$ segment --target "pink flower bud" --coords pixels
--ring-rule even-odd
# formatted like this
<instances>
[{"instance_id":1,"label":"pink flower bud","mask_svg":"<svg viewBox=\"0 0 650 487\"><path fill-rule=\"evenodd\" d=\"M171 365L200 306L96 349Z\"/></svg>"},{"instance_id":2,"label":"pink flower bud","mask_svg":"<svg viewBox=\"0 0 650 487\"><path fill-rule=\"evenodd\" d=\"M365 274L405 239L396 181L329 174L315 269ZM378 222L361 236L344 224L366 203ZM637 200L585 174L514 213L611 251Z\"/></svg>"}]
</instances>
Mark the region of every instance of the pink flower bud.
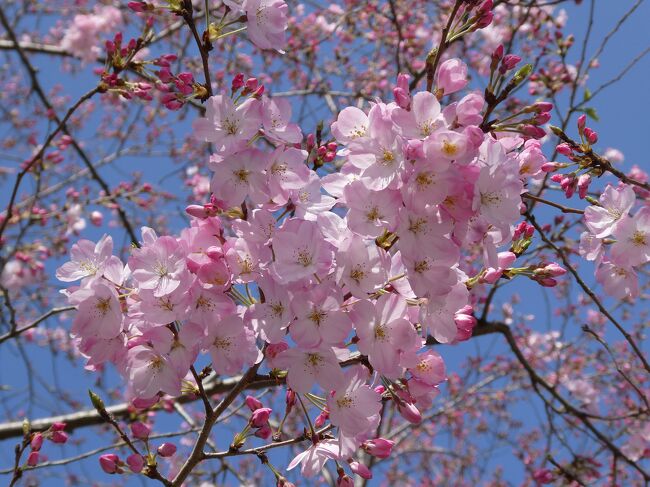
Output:
<instances>
[{"instance_id":1,"label":"pink flower bud","mask_svg":"<svg viewBox=\"0 0 650 487\"><path fill-rule=\"evenodd\" d=\"M103 471L109 474L113 474L118 473L119 465L119 457L115 454L104 454L99 457L99 462L101 467Z\"/></svg>"},{"instance_id":2,"label":"pink flower bud","mask_svg":"<svg viewBox=\"0 0 650 487\"><path fill-rule=\"evenodd\" d=\"M142 440L146 440L149 436L150 432L150 428L143 423L139 421L131 424L131 430L134 437Z\"/></svg>"},{"instance_id":3,"label":"pink flower bud","mask_svg":"<svg viewBox=\"0 0 650 487\"><path fill-rule=\"evenodd\" d=\"M159 396L155 396L151 398L137 398L132 400L133 406L137 409L147 409L157 404L159 400Z\"/></svg>"},{"instance_id":4,"label":"pink flower bud","mask_svg":"<svg viewBox=\"0 0 650 487\"><path fill-rule=\"evenodd\" d=\"M499 70L501 74L505 74L508 71L515 68L517 64L521 61L521 57L513 54L507 54L503 59L500 66Z\"/></svg>"},{"instance_id":5,"label":"pink flower bud","mask_svg":"<svg viewBox=\"0 0 650 487\"><path fill-rule=\"evenodd\" d=\"M538 125L542 125L548 122L551 118L551 114L547 112L543 112L545 113L540 113L536 115L533 119L533 122Z\"/></svg>"},{"instance_id":6,"label":"pink flower bud","mask_svg":"<svg viewBox=\"0 0 650 487\"><path fill-rule=\"evenodd\" d=\"M349 464L352 471L356 474L365 479L372 479L372 473L369 468L365 465L356 461L349 462Z\"/></svg>"},{"instance_id":7,"label":"pink flower bud","mask_svg":"<svg viewBox=\"0 0 650 487\"><path fill-rule=\"evenodd\" d=\"M562 174L555 174L551 176L551 179L553 182L560 183L565 179L565 176Z\"/></svg>"},{"instance_id":8,"label":"pink flower bud","mask_svg":"<svg viewBox=\"0 0 650 487\"><path fill-rule=\"evenodd\" d=\"M396 442L382 438L374 438L376 439L369 440L363 443L362 448L369 454L382 459L388 458L390 455L393 447Z\"/></svg>"},{"instance_id":9,"label":"pink flower bud","mask_svg":"<svg viewBox=\"0 0 650 487\"><path fill-rule=\"evenodd\" d=\"M545 266L544 271L549 275L553 277L556 277L561 276L567 273L567 270L560 266L559 264L555 263L550 263Z\"/></svg>"},{"instance_id":10,"label":"pink flower bud","mask_svg":"<svg viewBox=\"0 0 650 487\"><path fill-rule=\"evenodd\" d=\"M546 162L541 166L541 170L546 173L548 173L556 171L559 167L557 163L555 162Z\"/></svg>"},{"instance_id":11,"label":"pink flower bud","mask_svg":"<svg viewBox=\"0 0 650 487\"><path fill-rule=\"evenodd\" d=\"M191 216L195 217L196 218L204 219L208 216L204 206L202 205L189 205L185 208L185 212Z\"/></svg>"},{"instance_id":12,"label":"pink flower bud","mask_svg":"<svg viewBox=\"0 0 650 487\"><path fill-rule=\"evenodd\" d=\"M493 268L488 268L482 277L482 281L487 283L489 284L493 284L500 278L502 274L502 270Z\"/></svg>"},{"instance_id":13,"label":"pink flower bud","mask_svg":"<svg viewBox=\"0 0 650 487\"><path fill-rule=\"evenodd\" d=\"M480 29L484 28L488 26L492 23L494 16L493 12L489 11L482 13L479 19L476 24L476 28Z\"/></svg>"},{"instance_id":14,"label":"pink flower bud","mask_svg":"<svg viewBox=\"0 0 650 487\"><path fill-rule=\"evenodd\" d=\"M306 138L307 150L310 151L314 148L315 144L315 136L313 133L309 133Z\"/></svg>"},{"instance_id":15,"label":"pink flower bud","mask_svg":"<svg viewBox=\"0 0 650 487\"><path fill-rule=\"evenodd\" d=\"M326 409L320 413L316 418L314 422L314 426L318 428L321 428L329 418L329 411Z\"/></svg>"},{"instance_id":16,"label":"pink flower bud","mask_svg":"<svg viewBox=\"0 0 650 487\"><path fill-rule=\"evenodd\" d=\"M526 227L525 235L527 238L531 238L533 236L535 229L532 225L528 225L528 223Z\"/></svg>"},{"instance_id":17,"label":"pink flower bud","mask_svg":"<svg viewBox=\"0 0 650 487\"><path fill-rule=\"evenodd\" d=\"M39 456L40 456L38 451L33 450L30 453L27 460L27 465L31 467L33 467L37 465L39 460Z\"/></svg>"},{"instance_id":18,"label":"pink flower bud","mask_svg":"<svg viewBox=\"0 0 650 487\"><path fill-rule=\"evenodd\" d=\"M137 473L141 472L144 467L144 463L145 463L144 459L141 455L137 454L132 454L127 458L126 463L130 469L133 473Z\"/></svg>"},{"instance_id":19,"label":"pink flower bud","mask_svg":"<svg viewBox=\"0 0 650 487\"><path fill-rule=\"evenodd\" d=\"M380 395L383 394L386 390L385 386L381 385L379 385L374 388L374 391Z\"/></svg>"},{"instance_id":20,"label":"pink flower bud","mask_svg":"<svg viewBox=\"0 0 650 487\"><path fill-rule=\"evenodd\" d=\"M176 447L173 443L167 443L167 442L160 445L157 450L158 454L162 457L169 457L173 456L176 452L177 448Z\"/></svg>"},{"instance_id":21,"label":"pink flower bud","mask_svg":"<svg viewBox=\"0 0 650 487\"><path fill-rule=\"evenodd\" d=\"M585 128L584 130L584 134L588 142L593 145L593 144L597 143L598 139L598 133L593 130L589 128Z\"/></svg>"},{"instance_id":22,"label":"pink flower bud","mask_svg":"<svg viewBox=\"0 0 650 487\"><path fill-rule=\"evenodd\" d=\"M296 395L294 391L290 389L288 389L285 396L285 403L286 401L287 410L289 410L295 405L296 401Z\"/></svg>"},{"instance_id":23,"label":"pink flower bud","mask_svg":"<svg viewBox=\"0 0 650 487\"><path fill-rule=\"evenodd\" d=\"M498 260L499 266L503 269L511 266L515 261L517 257L516 256L513 252L506 251L498 253Z\"/></svg>"},{"instance_id":24,"label":"pink flower bud","mask_svg":"<svg viewBox=\"0 0 650 487\"><path fill-rule=\"evenodd\" d=\"M591 181L591 176L588 174L582 174L578 179L577 185L579 197L583 199L587 196L589 185Z\"/></svg>"},{"instance_id":25,"label":"pink flower bud","mask_svg":"<svg viewBox=\"0 0 650 487\"><path fill-rule=\"evenodd\" d=\"M272 432L269 423L265 424L261 427L256 430L254 434L255 436L263 439L267 439L271 436Z\"/></svg>"},{"instance_id":26,"label":"pink flower bud","mask_svg":"<svg viewBox=\"0 0 650 487\"><path fill-rule=\"evenodd\" d=\"M256 398L252 396L248 395L245 399L245 403L250 410L254 411L263 407L263 405L261 401L260 401Z\"/></svg>"},{"instance_id":27,"label":"pink flower bud","mask_svg":"<svg viewBox=\"0 0 650 487\"><path fill-rule=\"evenodd\" d=\"M454 316L454 321L457 327L457 331L460 332L462 331L462 336L460 339L457 335L456 340L458 341L462 341L467 339L471 337L472 330L476 326L477 322L475 317L467 313L456 313Z\"/></svg>"},{"instance_id":28,"label":"pink flower bud","mask_svg":"<svg viewBox=\"0 0 650 487\"><path fill-rule=\"evenodd\" d=\"M541 278L536 281L544 287L554 287L557 285L557 281L555 279L551 278Z\"/></svg>"},{"instance_id":29,"label":"pink flower bud","mask_svg":"<svg viewBox=\"0 0 650 487\"><path fill-rule=\"evenodd\" d=\"M262 408L255 409L252 414L250 420L250 424L255 427L260 428L266 424L267 424L272 410L271 408L267 408L261 407Z\"/></svg>"},{"instance_id":30,"label":"pink flower bud","mask_svg":"<svg viewBox=\"0 0 650 487\"><path fill-rule=\"evenodd\" d=\"M101 212L97 211L92 211L90 215L90 220L93 225L97 226L101 226L103 221L103 215Z\"/></svg>"},{"instance_id":31,"label":"pink flower bud","mask_svg":"<svg viewBox=\"0 0 650 487\"><path fill-rule=\"evenodd\" d=\"M326 162L330 162L334 160L336 156L336 153L334 152L329 151L327 152L326 152L324 157L323 158L324 161Z\"/></svg>"},{"instance_id":32,"label":"pink flower bud","mask_svg":"<svg viewBox=\"0 0 650 487\"><path fill-rule=\"evenodd\" d=\"M404 419L413 424L419 424L422 420L422 416L420 412L414 404L403 401L398 402L398 410Z\"/></svg>"},{"instance_id":33,"label":"pink flower bud","mask_svg":"<svg viewBox=\"0 0 650 487\"><path fill-rule=\"evenodd\" d=\"M336 142L331 142L326 145L328 151L332 151L334 152L337 150L338 146Z\"/></svg>"},{"instance_id":34,"label":"pink flower bud","mask_svg":"<svg viewBox=\"0 0 650 487\"><path fill-rule=\"evenodd\" d=\"M540 113L546 113L551 111L553 107L553 104L549 102L537 102L531 106L533 107L533 108L535 112Z\"/></svg>"},{"instance_id":35,"label":"pink flower bud","mask_svg":"<svg viewBox=\"0 0 650 487\"><path fill-rule=\"evenodd\" d=\"M585 114L578 116L577 123L578 131L582 136L586 123L586 116Z\"/></svg>"},{"instance_id":36,"label":"pink flower bud","mask_svg":"<svg viewBox=\"0 0 650 487\"><path fill-rule=\"evenodd\" d=\"M132 1L127 3L128 7L128 8L135 12L141 13L145 11L146 4L143 2Z\"/></svg>"},{"instance_id":37,"label":"pink flower bud","mask_svg":"<svg viewBox=\"0 0 650 487\"><path fill-rule=\"evenodd\" d=\"M244 86L244 77L243 73L239 73L233 78L231 87L233 92L238 90L239 89L243 86Z\"/></svg>"},{"instance_id":38,"label":"pink flower bud","mask_svg":"<svg viewBox=\"0 0 650 487\"><path fill-rule=\"evenodd\" d=\"M543 484L547 484L551 483L555 480L555 476L550 470L546 469L541 469L533 472L533 479L537 482Z\"/></svg>"},{"instance_id":39,"label":"pink flower bud","mask_svg":"<svg viewBox=\"0 0 650 487\"><path fill-rule=\"evenodd\" d=\"M437 88L442 89L444 94L450 94L458 91L465 87L468 83L467 74L467 66L461 59L453 58L442 63L439 68L437 75L437 80L436 84Z\"/></svg>"},{"instance_id":40,"label":"pink flower bud","mask_svg":"<svg viewBox=\"0 0 650 487\"><path fill-rule=\"evenodd\" d=\"M246 80L244 85L246 90L250 92L254 92L258 87L258 82L257 78L251 77Z\"/></svg>"},{"instance_id":41,"label":"pink flower bud","mask_svg":"<svg viewBox=\"0 0 650 487\"><path fill-rule=\"evenodd\" d=\"M68 438L68 434L62 431L53 431L50 439L53 443L60 444L64 444L67 442Z\"/></svg>"},{"instance_id":42,"label":"pink flower bud","mask_svg":"<svg viewBox=\"0 0 650 487\"><path fill-rule=\"evenodd\" d=\"M479 13L484 13L492 10L493 8L493 0L485 0L481 5L478 10Z\"/></svg>"},{"instance_id":43,"label":"pink flower bud","mask_svg":"<svg viewBox=\"0 0 650 487\"><path fill-rule=\"evenodd\" d=\"M526 125L520 126L520 131L525 135L536 139L540 139L544 137L546 133L542 128L532 125Z\"/></svg>"},{"instance_id":44,"label":"pink flower bud","mask_svg":"<svg viewBox=\"0 0 650 487\"><path fill-rule=\"evenodd\" d=\"M504 52L504 46L501 44L499 44L492 54L491 56L493 61L494 60L499 61L503 58Z\"/></svg>"},{"instance_id":45,"label":"pink flower bud","mask_svg":"<svg viewBox=\"0 0 650 487\"><path fill-rule=\"evenodd\" d=\"M39 451L42 445L44 438L42 433L35 433L32 437L30 444L31 449L35 451Z\"/></svg>"},{"instance_id":46,"label":"pink flower bud","mask_svg":"<svg viewBox=\"0 0 650 487\"><path fill-rule=\"evenodd\" d=\"M66 425L66 423L64 422L56 422L51 425L51 430L54 431L62 431L65 429Z\"/></svg>"},{"instance_id":47,"label":"pink flower bud","mask_svg":"<svg viewBox=\"0 0 650 487\"><path fill-rule=\"evenodd\" d=\"M393 93L395 101L399 107L408 110L410 109L411 101L410 95L406 91L399 87L393 88Z\"/></svg>"}]
</instances>

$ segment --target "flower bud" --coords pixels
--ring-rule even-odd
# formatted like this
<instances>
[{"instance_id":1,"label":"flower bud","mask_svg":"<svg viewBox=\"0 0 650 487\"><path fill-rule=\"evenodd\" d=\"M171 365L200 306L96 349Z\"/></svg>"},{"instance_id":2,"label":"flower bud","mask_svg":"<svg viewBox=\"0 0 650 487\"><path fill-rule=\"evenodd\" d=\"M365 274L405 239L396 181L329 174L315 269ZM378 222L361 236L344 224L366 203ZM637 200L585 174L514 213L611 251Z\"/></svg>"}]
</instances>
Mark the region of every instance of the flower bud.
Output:
<instances>
[{"instance_id":1,"label":"flower bud","mask_svg":"<svg viewBox=\"0 0 650 487\"><path fill-rule=\"evenodd\" d=\"M30 448L34 451L39 451L42 445L44 438L42 433L35 433L32 437L30 444Z\"/></svg>"},{"instance_id":2,"label":"flower bud","mask_svg":"<svg viewBox=\"0 0 650 487\"><path fill-rule=\"evenodd\" d=\"M291 408L295 405L296 401L296 396L295 392L291 389L288 389L285 396L285 400L286 404L287 412L291 410Z\"/></svg>"},{"instance_id":3,"label":"flower bud","mask_svg":"<svg viewBox=\"0 0 650 487\"><path fill-rule=\"evenodd\" d=\"M143 423L139 421L131 424L131 430L134 437L139 439L144 440L148 439L150 432L150 428Z\"/></svg>"},{"instance_id":4,"label":"flower bud","mask_svg":"<svg viewBox=\"0 0 650 487\"><path fill-rule=\"evenodd\" d=\"M349 463L351 469L354 473L367 480L372 478L372 473L369 468L365 465L356 461L353 461Z\"/></svg>"},{"instance_id":5,"label":"flower bud","mask_svg":"<svg viewBox=\"0 0 650 487\"><path fill-rule=\"evenodd\" d=\"M393 447L396 442L382 438L374 438L376 439L369 440L363 443L362 448L369 454L378 458L383 459L388 458L390 455Z\"/></svg>"},{"instance_id":6,"label":"flower bud","mask_svg":"<svg viewBox=\"0 0 650 487\"><path fill-rule=\"evenodd\" d=\"M329 411L326 409L320 413L316 418L314 422L314 426L317 428L321 428L329 418Z\"/></svg>"},{"instance_id":7,"label":"flower bud","mask_svg":"<svg viewBox=\"0 0 650 487\"><path fill-rule=\"evenodd\" d=\"M254 411L263 407L263 405L261 401L260 401L256 398L252 396L248 395L245 399L245 403L250 410Z\"/></svg>"},{"instance_id":8,"label":"flower bud","mask_svg":"<svg viewBox=\"0 0 650 487\"><path fill-rule=\"evenodd\" d=\"M577 122L578 132L582 135L585 128L586 122L586 116L585 114L578 116Z\"/></svg>"},{"instance_id":9,"label":"flower bud","mask_svg":"<svg viewBox=\"0 0 650 487\"><path fill-rule=\"evenodd\" d=\"M158 454L162 457L169 457L173 456L176 452L177 448L176 447L173 443L168 443L166 442L159 446L157 450Z\"/></svg>"},{"instance_id":10,"label":"flower bud","mask_svg":"<svg viewBox=\"0 0 650 487\"><path fill-rule=\"evenodd\" d=\"M40 457L39 452L35 450L34 450L30 452L30 453L27 460L27 465L31 467L33 467L37 465Z\"/></svg>"},{"instance_id":11,"label":"flower bud","mask_svg":"<svg viewBox=\"0 0 650 487\"><path fill-rule=\"evenodd\" d=\"M99 457L99 462L101 467L103 471L109 474L113 474L118 473L119 469L119 457L115 454L104 454Z\"/></svg>"},{"instance_id":12,"label":"flower bud","mask_svg":"<svg viewBox=\"0 0 650 487\"><path fill-rule=\"evenodd\" d=\"M593 130L589 128L585 128L584 130L584 134L588 142L592 145L598 142L598 133Z\"/></svg>"},{"instance_id":13,"label":"flower bud","mask_svg":"<svg viewBox=\"0 0 650 487\"><path fill-rule=\"evenodd\" d=\"M556 277L561 276L567 273L567 270L560 266L559 264L555 263L549 263L551 264L547 264L544 268L544 272L549 275L553 277Z\"/></svg>"},{"instance_id":14,"label":"flower bud","mask_svg":"<svg viewBox=\"0 0 650 487\"><path fill-rule=\"evenodd\" d=\"M53 431L50 438L53 443L58 444L64 444L67 442L68 438L68 434L62 431Z\"/></svg>"},{"instance_id":15,"label":"flower bud","mask_svg":"<svg viewBox=\"0 0 650 487\"><path fill-rule=\"evenodd\" d=\"M546 133L542 128L532 125L525 124L527 125L520 126L520 131L525 135L536 139L540 139L544 137Z\"/></svg>"},{"instance_id":16,"label":"flower bud","mask_svg":"<svg viewBox=\"0 0 650 487\"><path fill-rule=\"evenodd\" d=\"M399 87L393 88L393 94L396 102L399 107L407 110L410 109L411 101L410 95L406 91Z\"/></svg>"},{"instance_id":17,"label":"flower bud","mask_svg":"<svg viewBox=\"0 0 650 487\"><path fill-rule=\"evenodd\" d=\"M266 408L262 407L253 411L250 420L250 424L255 427L260 428L267 424L272 410L271 408Z\"/></svg>"},{"instance_id":18,"label":"flower bud","mask_svg":"<svg viewBox=\"0 0 650 487\"><path fill-rule=\"evenodd\" d=\"M265 424L261 427L256 430L254 434L255 436L263 439L267 439L271 436L272 432L269 423Z\"/></svg>"},{"instance_id":19,"label":"flower bud","mask_svg":"<svg viewBox=\"0 0 650 487\"><path fill-rule=\"evenodd\" d=\"M553 107L553 104L549 102L536 102L536 103L532 105L533 110L538 113L546 113L551 111Z\"/></svg>"},{"instance_id":20,"label":"flower bud","mask_svg":"<svg viewBox=\"0 0 650 487\"><path fill-rule=\"evenodd\" d=\"M231 87L233 92L238 90L239 89L243 86L244 86L244 77L243 73L239 73L233 78Z\"/></svg>"},{"instance_id":21,"label":"flower bud","mask_svg":"<svg viewBox=\"0 0 650 487\"><path fill-rule=\"evenodd\" d=\"M414 404L403 401L398 402L398 410L404 419L413 424L419 424L422 420L422 416L420 412Z\"/></svg>"},{"instance_id":22,"label":"flower bud","mask_svg":"<svg viewBox=\"0 0 650 487\"><path fill-rule=\"evenodd\" d=\"M103 215L101 212L97 211L92 211L90 215L90 220L93 225L97 226L101 226L103 222Z\"/></svg>"},{"instance_id":23,"label":"flower bud","mask_svg":"<svg viewBox=\"0 0 650 487\"><path fill-rule=\"evenodd\" d=\"M490 284L494 284L501 276L503 272L499 269L492 268L488 268L481 278L481 281Z\"/></svg>"},{"instance_id":24,"label":"flower bud","mask_svg":"<svg viewBox=\"0 0 650 487\"><path fill-rule=\"evenodd\" d=\"M154 396L151 398L137 398L132 400L132 405L137 409L147 409L157 404L159 400L159 396Z\"/></svg>"},{"instance_id":25,"label":"flower bud","mask_svg":"<svg viewBox=\"0 0 650 487\"><path fill-rule=\"evenodd\" d=\"M577 186L578 192L580 199L584 199L587 195L588 190L591 180L591 176L588 174L582 174L578 179Z\"/></svg>"},{"instance_id":26,"label":"flower bud","mask_svg":"<svg viewBox=\"0 0 650 487\"><path fill-rule=\"evenodd\" d=\"M468 83L467 74L467 66L464 62L457 58L453 58L446 61L440 65L437 75L437 88L442 89L444 94L450 94L458 91L465 87Z\"/></svg>"},{"instance_id":27,"label":"flower bud","mask_svg":"<svg viewBox=\"0 0 650 487\"><path fill-rule=\"evenodd\" d=\"M129 468L133 473L137 473L141 472L144 467L144 463L145 463L144 459L141 455L137 454L132 454L127 458L126 463L129 467Z\"/></svg>"}]
</instances>

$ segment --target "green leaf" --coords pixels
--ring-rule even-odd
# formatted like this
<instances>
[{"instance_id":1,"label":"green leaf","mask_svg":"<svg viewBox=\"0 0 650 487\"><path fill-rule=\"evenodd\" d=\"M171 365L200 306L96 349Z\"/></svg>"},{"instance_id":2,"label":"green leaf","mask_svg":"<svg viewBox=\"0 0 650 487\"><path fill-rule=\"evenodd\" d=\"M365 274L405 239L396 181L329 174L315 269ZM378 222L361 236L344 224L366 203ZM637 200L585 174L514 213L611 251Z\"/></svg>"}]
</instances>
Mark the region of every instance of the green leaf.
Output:
<instances>
[{"instance_id":1,"label":"green leaf","mask_svg":"<svg viewBox=\"0 0 650 487\"><path fill-rule=\"evenodd\" d=\"M583 99L583 101L587 101L591 99L592 95L591 91L587 88L585 88Z\"/></svg>"},{"instance_id":2,"label":"green leaf","mask_svg":"<svg viewBox=\"0 0 650 487\"><path fill-rule=\"evenodd\" d=\"M600 120L595 109L593 107L589 107L584 109L584 113L588 115L587 116L596 121L598 121Z\"/></svg>"}]
</instances>

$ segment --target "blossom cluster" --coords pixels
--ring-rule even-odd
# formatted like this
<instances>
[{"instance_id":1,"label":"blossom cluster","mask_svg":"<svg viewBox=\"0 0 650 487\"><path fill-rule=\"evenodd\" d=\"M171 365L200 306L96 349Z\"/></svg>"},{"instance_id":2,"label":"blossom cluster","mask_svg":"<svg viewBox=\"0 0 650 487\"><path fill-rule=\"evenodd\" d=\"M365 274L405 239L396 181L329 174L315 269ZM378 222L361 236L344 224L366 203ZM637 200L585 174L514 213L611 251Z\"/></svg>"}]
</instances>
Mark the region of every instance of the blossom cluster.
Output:
<instances>
[{"instance_id":1,"label":"blossom cluster","mask_svg":"<svg viewBox=\"0 0 650 487\"><path fill-rule=\"evenodd\" d=\"M375 101L367 113L356 107L344 108L330 128L335 141L303 136L299 127L291 122L291 106L285 99L268 97L255 79L234 78L231 94L222 93L208 99L206 115L193 123L196 138L212 143L211 203L187 207L192 223L177 236L158 236L152 228L142 228L141 246L133 249L126 265L114 254L110 235L95 243L82 239L71 248L71 260L56 271L61 281L82 283L67 290L69 302L79 308L71 330L91 370L111 361L123 376L133 398L155 402L160 393L174 396L197 389L191 368L200 353L210 356L212 369L220 375L234 375L266 358L269 369L286 372L286 383L292 393L310 394L317 384L324 392L322 417L338 428L338 439L317 441L289 467L302 463L303 475L313 475L328 458L349 459L356 449L373 441L382 401L393 400L404 418L417 424L445 379L445 366L439 353L422 348L429 336L441 344L468 339L477 320L472 316L472 285L497 279L517 259L514 252L499 252L499 248L531 235L527 228L517 227L526 180L540 176L546 161L536 140L515 136L493 137L480 130L484 100L474 92L443 108L436 95L425 91L410 95L407 76L400 75L395 91L396 102ZM444 62L437 81L438 93L453 93L465 87L467 68L458 58ZM462 252L481 247L484 270L470 277L461 267ZM341 170L329 174L322 169L323 163L339 158ZM342 368L342 362L359 363L358 357L366 357L365 365ZM545 276L558 275L552 265L540 269Z\"/></svg>"},{"instance_id":2,"label":"blossom cluster","mask_svg":"<svg viewBox=\"0 0 650 487\"><path fill-rule=\"evenodd\" d=\"M587 230L580 235L580 253L587 260L595 261L597 268L595 273L597 281L602 285L606 293L617 298L634 297L639 295L637 269L650 261L650 208L646 206L639 209L631 216L630 212L636 203L636 193L630 185L621 184L617 187L608 185L601 195L598 201L593 200L593 204L585 209L584 218Z\"/></svg>"}]
</instances>

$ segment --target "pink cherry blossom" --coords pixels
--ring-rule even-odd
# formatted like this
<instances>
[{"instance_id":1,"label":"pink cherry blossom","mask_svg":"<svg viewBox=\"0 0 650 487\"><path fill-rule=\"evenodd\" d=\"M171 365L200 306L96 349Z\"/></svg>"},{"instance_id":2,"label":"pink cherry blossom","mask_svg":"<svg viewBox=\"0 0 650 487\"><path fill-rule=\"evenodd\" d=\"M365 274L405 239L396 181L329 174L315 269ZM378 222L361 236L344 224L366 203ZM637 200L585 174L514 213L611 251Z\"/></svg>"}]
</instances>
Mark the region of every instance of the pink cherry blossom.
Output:
<instances>
[{"instance_id":1,"label":"pink cherry blossom","mask_svg":"<svg viewBox=\"0 0 650 487\"><path fill-rule=\"evenodd\" d=\"M283 0L245 0L243 7L244 7L247 18L247 28L248 34L252 42L260 49L275 49L281 52L285 44L285 33L288 23L288 7Z\"/></svg>"},{"instance_id":2,"label":"pink cherry blossom","mask_svg":"<svg viewBox=\"0 0 650 487\"><path fill-rule=\"evenodd\" d=\"M615 233L617 227L622 218L626 217L634 204L636 197L632 188L627 185L618 188L608 185L600 197L600 202L601 206L592 205L587 207L584 214L585 223L593 235L599 238L603 238Z\"/></svg>"},{"instance_id":3,"label":"pink cherry blossom","mask_svg":"<svg viewBox=\"0 0 650 487\"><path fill-rule=\"evenodd\" d=\"M218 374L234 374L240 371L245 366L251 366L261 358L261 354L256 345L254 332L246 325L241 317L237 315L231 315L209 326L204 343L205 347L212 357L212 367Z\"/></svg>"},{"instance_id":4,"label":"pink cherry blossom","mask_svg":"<svg viewBox=\"0 0 650 487\"><path fill-rule=\"evenodd\" d=\"M611 251L612 261L624 267L642 265L650 260L650 207L644 207L637 212L633 217L623 217L616 226L615 235L617 240L613 245Z\"/></svg>"},{"instance_id":5,"label":"pink cherry blossom","mask_svg":"<svg viewBox=\"0 0 650 487\"><path fill-rule=\"evenodd\" d=\"M385 251L376 245L374 240L365 240L357 235L352 235L341 243L336 257L337 269L337 278L340 283L345 285L352 295L359 298L366 298L367 294L375 291L386 283L388 279L388 270L390 266L390 257Z\"/></svg>"},{"instance_id":6,"label":"pink cherry blossom","mask_svg":"<svg viewBox=\"0 0 650 487\"><path fill-rule=\"evenodd\" d=\"M261 117L259 113L259 100L249 99L236 106L230 98L221 94L210 98L207 103L205 118L200 118L192 122L196 137L213 143L218 151L223 155L229 154L242 149L259 128L261 123Z\"/></svg>"},{"instance_id":7,"label":"pink cherry blossom","mask_svg":"<svg viewBox=\"0 0 650 487\"><path fill-rule=\"evenodd\" d=\"M260 108L265 135L281 143L299 143L302 139L302 134L298 125L290 123L291 117L291 106L288 100L283 98L272 98L264 97Z\"/></svg>"},{"instance_id":8,"label":"pink cherry blossom","mask_svg":"<svg viewBox=\"0 0 650 487\"><path fill-rule=\"evenodd\" d=\"M287 385L297 393L308 393L316 383L326 390L335 390L341 387L345 382L345 377L333 349L325 345L320 345L319 347L309 348L298 348L288 349L280 353L274 361L277 366L287 369Z\"/></svg>"},{"instance_id":9,"label":"pink cherry blossom","mask_svg":"<svg viewBox=\"0 0 650 487\"><path fill-rule=\"evenodd\" d=\"M332 250L330 246L323 238L316 223L305 220L292 219L285 222L277 232L273 240L273 248L275 259L270 268L272 277L280 283L292 282L311 277L329 269L332 261Z\"/></svg>"},{"instance_id":10,"label":"pink cherry blossom","mask_svg":"<svg viewBox=\"0 0 650 487\"><path fill-rule=\"evenodd\" d=\"M437 88L442 89L444 94L447 95L458 91L466 86L468 82L467 75L467 66L464 62L457 58L452 58L442 63L439 68L437 73L436 84Z\"/></svg>"},{"instance_id":11,"label":"pink cherry blossom","mask_svg":"<svg viewBox=\"0 0 650 487\"><path fill-rule=\"evenodd\" d=\"M332 424L336 425L346 434L354 436L368 431L374 424L373 416L378 415L381 408L381 399L378 393L366 384L368 373L363 367L359 366L346 371L346 383L327 397L327 405Z\"/></svg>"},{"instance_id":12,"label":"pink cherry blossom","mask_svg":"<svg viewBox=\"0 0 650 487\"><path fill-rule=\"evenodd\" d=\"M153 296L160 297L173 291L188 280L188 276L185 259L187 254L186 248L173 237L163 236L150 243L146 243L142 248L134 249L129 260L129 266L132 271L133 278L137 281L140 288L153 290Z\"/></svg>"},{"instance_id":13,"label":"pink cherry blossom","mask_svg":"<svg viewBox=\"0 0 650 487\"><path fill-rule=\"evenodd\" d=\"M410 111L402 108L397 109L392 112L392 119L401 135L408 138L423 139L431 135L442 122L438 120L441 112L440 104L434 94L427 91L417 93L413 96Z\"/></svg>"},{"instance_id":14,"label":"pink cherry blossom","mask_svg":"<svg viewBox=\"0 0 650 487\"><path fill-rule=\"evenodd\" d=\"M411 322L406 317L407 307L406 300L397 294L382 294L374 305L371 301L366 300L356 303L351 314L356 327L358 339L357 345L362 354L367 355L370 363L376 371L389 378L398 378L403 372L403 367L410 365L414 357L415 351L421 347L421 340Z\"/></svg>"}]
</instances>

